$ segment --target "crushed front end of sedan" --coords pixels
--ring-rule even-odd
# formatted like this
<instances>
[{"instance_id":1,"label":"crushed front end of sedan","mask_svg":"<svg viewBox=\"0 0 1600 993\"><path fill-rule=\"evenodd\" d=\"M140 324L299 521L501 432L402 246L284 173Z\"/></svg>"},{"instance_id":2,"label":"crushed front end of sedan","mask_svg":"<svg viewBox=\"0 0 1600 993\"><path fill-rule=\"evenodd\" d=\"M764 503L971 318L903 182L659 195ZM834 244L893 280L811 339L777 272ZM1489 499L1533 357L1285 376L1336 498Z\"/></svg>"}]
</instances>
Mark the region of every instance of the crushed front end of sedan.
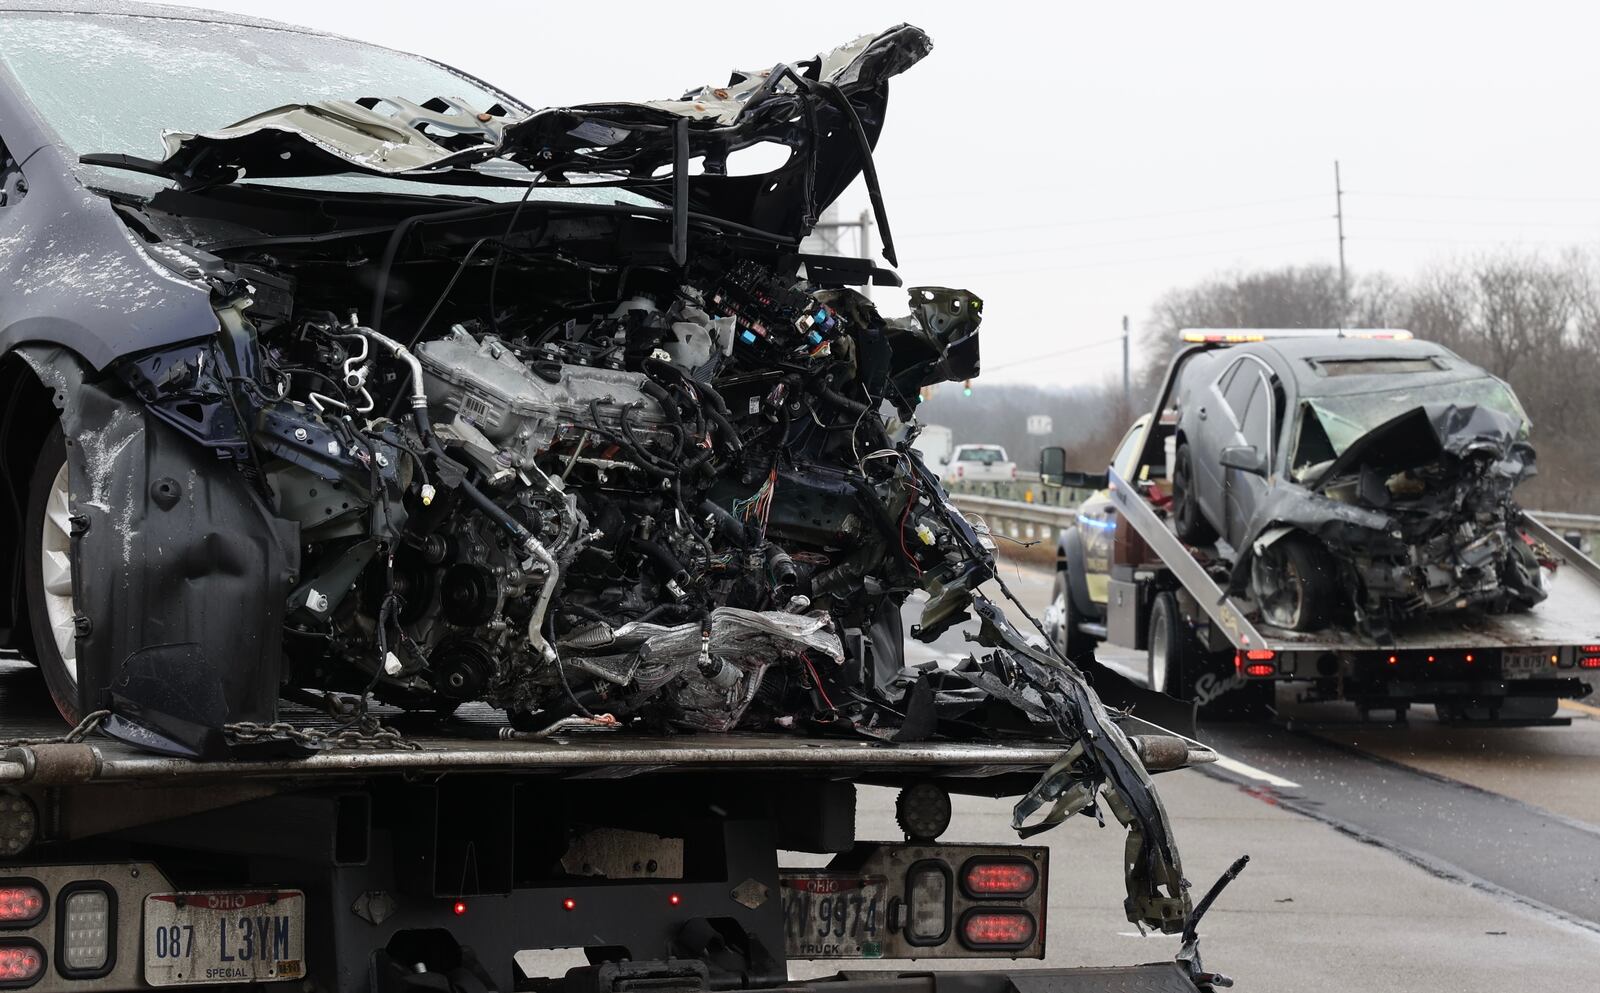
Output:
<instances>
[{"instance_id":1,"label":"crushed front end of sedan","mask_svg":"<svg viewBox=\"0 0 1600 993\"><path fill-rule=\"evenodd\" d=\"M1428 615L1470 610L1497 613L1529 609L1546 598L1540 547L1526 534L1513 490L1537 471L1526 420L1506 386L1486 377L1437 394L1439 398L1409 408L1338 444L1337 458L1318 459L1330 449L1329 435L1352 434L1403 403L1378 395L1304 399L1294 479L1275 486L1257 506L1248 551L1234 568L1233 591L1252 590L1268 621L1295 628L1298 621L1290 573L1311 568L1331 570L1338 589L1347 590L1353 622L1370 633L1385 634L1395 624ZM1308 534L1332 554L1332 564L1304 559L1280 542ZM1453 391L1462 402L1443 399Z\"/></svg>"},{"instance_id":2,"label":"crushed front end of sedan","mask_svg":"<svg viewBox=\"0 0 1600 993\"><path fill-rule=\"evenodd\" d=\"M1523 512L1513 498L1513 488L1535 473L1533 448L1525 441L1526 425L1507 413L1480 406L1433 405L1417 407L1375 428L1350 447L1309 488L1332 501L1373 511L1380 519L1360 522L1356 531L1334 528L1325 536L1354 560L1362 580L1366 614L1399 617L1435 611L1480 608L1496 611L1528 608L1544 599L1537 556L1518 526ZM1280 519L1293 520L1292 512L1284 511Z\"/></svg>"},{"instance_id":3,"label":"crushed front end of sedan","mask_svg":"<svg viewBox=\"0 0 1600 993\"><path fill-rule=\"evenodd\" d=\"M40 220L1 261L25 289L0 301L0 342L26 362L3 367L21 397L42 389L61 426L37 442L36 496L44 557L30 591L35 651L65 715L107 711L104 730L158 751L193 757L248 754L252 730L276 720L279 697L374 699L411 711L447 714L466 702L502 707L519 733L543 734L576 718L659 731L768 730L902 740L1017 735L1060 740L1065 758L1017 808L1024 831L1107 806L1129 830L1129 918L1174 933L1191 909L1164 812L1148 780L1163 738L1125 731L1071 664L1024 638L977 589L995 576L988 533L954 508L912 446L920 390L977 375L982 300L965 290L913 287L906 316L885 318L860 287L900 282L867 260L804 255L799 241L852 180L864 175L889 263L896 257L871 159L891 78L930 51L925 34L904 24L819 57L735 77L673 101L530 110L440 66L376 49L385 79L420 74L471 96L285 101L255 76L267 108L226 127L165 132L158 157L101 147L35 183L20 205ZM906 667L900 608L915 590L930 594L915 636L928 640L977 613L985 652L952 669ZM46 48L85 31L133 31L61 17L27 36ZM781 163L744 175L730 164L756 145L780 150ZM50 66L6 53L24 93ZM74 143L113 134L115 122L91 121ZM299 54L307 66L320 58L312 35ZM110 50L137 51L132 41L98 38Z\"/></svg>"}]
</instances>

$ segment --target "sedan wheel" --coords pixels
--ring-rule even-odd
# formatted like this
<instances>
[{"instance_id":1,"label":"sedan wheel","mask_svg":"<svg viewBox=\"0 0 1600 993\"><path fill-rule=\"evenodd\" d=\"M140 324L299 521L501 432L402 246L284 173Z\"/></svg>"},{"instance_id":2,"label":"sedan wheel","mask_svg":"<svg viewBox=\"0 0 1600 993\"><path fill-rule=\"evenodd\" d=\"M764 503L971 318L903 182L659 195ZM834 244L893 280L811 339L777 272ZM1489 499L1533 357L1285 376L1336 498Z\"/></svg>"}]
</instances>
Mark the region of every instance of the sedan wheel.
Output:
<instances>
[{"instance_id":1,"label":"sedan wheel","mask_svg":"<svg viewBox=\"0 0 1600 993\"><path fill-rule=\"evenodd\" d=\"M1324 627L1333 614L1337 592L1334 568L1329 556L1320 546L1301 534L1288 534L1258 553L1251 559L1251 594L1259 609L1264 622L1276 627L1297 631L1311 631Z\"/></svg>"},{"instance_id":2,"label":"sedan wheel","mask_svg":"<svg viewBox=\"0 0 1600 993\"><path fill-rule=\"evenodd\" d=\"M78 686L78 669L71 547L70 485L65 440L59 428L54 428L44 444L30 485L24 553L26 566L25 583L33 642L33 659L42 671L51 696L64 718L75 724L81 717Z\"/></svg>"}]
</instances>

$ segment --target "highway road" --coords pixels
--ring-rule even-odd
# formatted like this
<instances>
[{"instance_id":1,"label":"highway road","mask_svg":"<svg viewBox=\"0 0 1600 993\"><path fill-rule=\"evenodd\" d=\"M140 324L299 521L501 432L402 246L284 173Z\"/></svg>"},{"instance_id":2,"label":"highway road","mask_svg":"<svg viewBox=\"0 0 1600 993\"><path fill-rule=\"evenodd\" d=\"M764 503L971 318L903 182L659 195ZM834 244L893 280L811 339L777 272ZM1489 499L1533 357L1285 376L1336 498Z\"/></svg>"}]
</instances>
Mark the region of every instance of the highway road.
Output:
<instances>
[{"instance_id":1,"label":"highway road","mask_svg":"<svg viewBox=\"0 0 1600 993\"><path fill-rule=\"evenodd\" d=\"M1302 705L1280 689L1275 721L1247 724L1202 724L1198 736L1226 756L1220 765L1162 775L1158 780L1193 886L1203 891L1238 854L1250 854L1252 863L1206 918L1202 947L1207 966L1235 977L1241 989L1394 991L1592 988L1600 971L1600 706L1564 705L1571 727L1476 730L1441 726L1427 707L1414 707L1409 727L1360 723L1349 704ZM1177 939L1139 934L1121 915L1121 831L1080 818L1039 837L1052 851L1050 965L1133 963L1170 956ZM1010 835L1005 804L959 798L949 840L999 840ZM864 789L858 812L862 837L895 837L888 792ZM1049 593L1049 573L1008 565L1003 577L1029 608L1041 612ZM916 650L921 658L953 660L971 649L958 629ZM1129 652L1107 652L1102 660L1124 670L1144 663ZM795 975L819 975L833 970L818 962Z\"/></svg>"}]
</instances>

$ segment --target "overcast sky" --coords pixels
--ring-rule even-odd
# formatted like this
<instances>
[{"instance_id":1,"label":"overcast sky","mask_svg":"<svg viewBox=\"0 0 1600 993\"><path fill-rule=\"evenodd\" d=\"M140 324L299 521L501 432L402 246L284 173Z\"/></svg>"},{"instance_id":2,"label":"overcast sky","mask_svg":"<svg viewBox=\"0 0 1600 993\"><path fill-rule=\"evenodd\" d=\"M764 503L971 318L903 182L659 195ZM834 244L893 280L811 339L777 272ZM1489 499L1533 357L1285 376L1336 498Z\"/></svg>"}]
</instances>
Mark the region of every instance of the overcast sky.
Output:
<instances>
[{"instance_id":1,"label":"overcast sky","mask_svg":"<svg viewBox=\"0 0 1600 993\"><path fill-rule=\"evenodd\" d=\"M1343 163L1348 261L1353 271L1383 269L1403 275L1456 256L1509 246L1553 252L1594 242L1600 230L1600 131L1595 128L1600 6L1573 3L1203 3L797 2L781 4L402 2L213 0L188 6L223 8L308 25L431 56L482 76L535 106L673 97L702 82L725 82L728 70L796 60L909 18L933 37L934 53L895 82L877 160L906 282L970 287L986 300L985 370L993 378L1091 382L1117 374L1121 314L1139 326L1162 291L1232 268L1335 261L1333 160ZM854 189L843 202L852 215L866 204Z\"/></svg>"}]
</instances>

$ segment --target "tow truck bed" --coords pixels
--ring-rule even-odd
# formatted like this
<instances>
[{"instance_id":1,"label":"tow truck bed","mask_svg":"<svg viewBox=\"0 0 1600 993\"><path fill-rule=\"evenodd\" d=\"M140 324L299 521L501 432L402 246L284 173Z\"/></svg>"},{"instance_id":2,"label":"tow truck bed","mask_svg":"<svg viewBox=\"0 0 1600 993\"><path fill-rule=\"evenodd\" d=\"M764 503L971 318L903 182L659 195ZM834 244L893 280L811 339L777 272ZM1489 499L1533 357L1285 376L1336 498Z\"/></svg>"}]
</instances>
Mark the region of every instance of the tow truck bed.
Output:
<instances>
[{"instance_id":1,"label":"tow truck bed","mask_svg":"<svg viewBox=\"0 0 1600 993\"><path fill-rule=\"evenodd\" d=\"M99 734L77 742L18 743L19 738L59 738L64 730L34 668L18 659L0 659L0 794L48 825L49 845L6 868L57 898L91 887L117 907L116 953L93 981L41 974L35 993L107 993L143 987L178 954L178 968L247 979L258 973L232 959L228 939L267 926L233 907L262 907L273 936L270 979L305 977L305 987L339 993L483 990L612 993L648 987L690 993L731 987L836 993L926 993L955 984L969 993L1105 993L1133 989L1197 993L1205 978L1176 961L1115 968L1021 969L997 960L987 969L848 972L802 983L786 983L790 957L1041 958L1045 950L1048 857L1040 846L873 841L855 838L855 784L942 784L946 790L996 796L1025 792L1065 751L1057 742L897 743L752 734L655 736L591 729L549 739L503 739L503 715L471 707L448 722L403 731L412 748L328 748L306 757L204 763L149 754ZM938 866L946 881L945 928L937 942L901 940L886 899L911 899L910 866ZM981 859L1037 867L1033 890L977 904L947 892L958 871ZM515 961L519 950L593 949L592 964L560 977L526 977ZM829 899L802 900L792 880L815 878L860 892L851 925L828 908ZM962 922L979 913L1027 922L1014 943L975 947ZM834 854L828 869L781 870L777 854L789 850ZM820 919L851 938L829 953L808 954ZM337 721L304 708L285 707L294 727L332 730ZM48 912L21 935L42 949L59 924ZM191 937L174 953L172 933Z\"/></svg>"},{"instance_id":2,"label":"tow truck bed","mask_svg":"<svg viewBox=\"0 0 1600 993\"><path fill-rule=\"evenodd\" d=\"M51 786L76 782L159 782L164 785L203 780L338 778L382 773L519 772L592 779L618 779L653 773L789 772L824 775L833 769L847 769L854 779L890 781L898 776L972 781L978 793L995 794L996 779L1019 773L1035 777L1063 755L1061 745L1040 741L888 743L855 739L825 739L769 734L651 736L600 729L572 731L555 737L501 740L504 716L485 707L466 707L452 720L427 726L406 724L400 714L384 714L419 750L334 747L304 758L200 762L156 755L100 735L75 745L45 745L0 752L0 783L35 781L49 775ZM59 737L66 729L44 692L38 672L21 660L0 658L0 740ZM285 719L300 727L331 730L338 722L306 709L286 706ZM36 761L42 750L50 762Z\"/></svg>"}]
</instances>

